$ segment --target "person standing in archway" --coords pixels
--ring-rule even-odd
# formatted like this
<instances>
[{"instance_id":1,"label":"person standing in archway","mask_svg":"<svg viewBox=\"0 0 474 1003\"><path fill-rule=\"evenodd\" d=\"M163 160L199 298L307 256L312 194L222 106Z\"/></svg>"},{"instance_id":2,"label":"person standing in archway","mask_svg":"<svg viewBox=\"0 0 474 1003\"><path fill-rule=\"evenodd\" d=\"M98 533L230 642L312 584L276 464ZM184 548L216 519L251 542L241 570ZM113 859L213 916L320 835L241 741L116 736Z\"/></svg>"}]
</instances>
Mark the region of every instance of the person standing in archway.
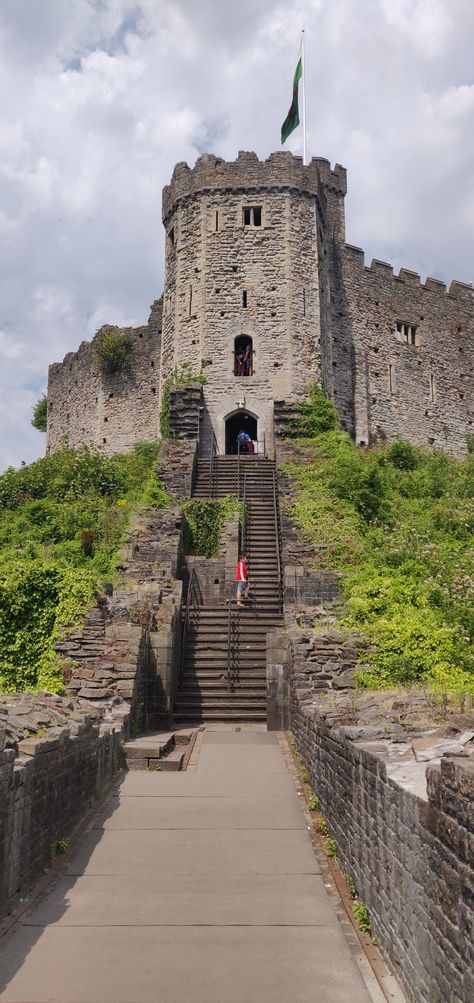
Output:
<instances>
[{"instance_id":1,"label":"person standing in archway","mask_svg":"<svg viewBox=\"0 0 474 1003\"><path fill-rule=\"evenodd\" d=\"M248 343L245 349L243 360L243 376L249 376L253 375L252 362L252 351L250 343Z\"/></svg>"},{"instance_id":2,"label":"person standing in archway","mask_svg":"<svg viewBox=\"0 0 474 1003\"><path fill-rule=\"evenodd\" d=\"M250 441L250 436L246 431L242 429L238 434L236 439L238 451L244 453L248 453L248 445Z\"/></svg>"}]
</instances>

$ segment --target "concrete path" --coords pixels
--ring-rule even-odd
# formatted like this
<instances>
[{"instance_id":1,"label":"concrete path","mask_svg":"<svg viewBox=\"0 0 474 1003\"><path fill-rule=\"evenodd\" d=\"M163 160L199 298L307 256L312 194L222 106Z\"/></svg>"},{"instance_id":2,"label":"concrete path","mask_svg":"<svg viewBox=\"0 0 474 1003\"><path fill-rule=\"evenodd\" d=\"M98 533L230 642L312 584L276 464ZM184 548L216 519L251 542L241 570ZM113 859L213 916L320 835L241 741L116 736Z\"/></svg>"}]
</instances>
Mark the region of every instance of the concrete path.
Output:
<instances>
[{"instance_id":1,"label":"concrete path","mask_svg":"<svg viewBox=\"0 0 474 1003\"><path fill-rule=\"evenodd\" d=\"M324 885L296 787L277 736L254 729L237 731L217 726L205 732L195 768L183 773L129 772L85 837L78 852L44 900L24 918L22 925L0 943L0 1002L5 1003L207 1003L370 1003L381 998L368 990Z\"/></svg>"}]
</instances>

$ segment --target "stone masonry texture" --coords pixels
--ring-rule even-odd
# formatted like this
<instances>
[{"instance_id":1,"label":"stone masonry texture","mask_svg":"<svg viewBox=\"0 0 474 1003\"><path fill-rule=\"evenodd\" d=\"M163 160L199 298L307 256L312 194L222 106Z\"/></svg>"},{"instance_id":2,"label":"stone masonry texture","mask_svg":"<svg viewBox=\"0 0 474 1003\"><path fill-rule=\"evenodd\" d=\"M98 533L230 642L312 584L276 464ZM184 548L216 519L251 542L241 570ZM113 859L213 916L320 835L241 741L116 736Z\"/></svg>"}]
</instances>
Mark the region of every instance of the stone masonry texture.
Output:
<instances>
[{"instance_id":1,"label":"stone masonry texture","mask_svg":"<svg viewBox=\"0 0 474 1003\"><path fill-rule=\"evenodd\" d=\"M359 897L368 908L378 945L412 1003L470 1003L474 996L474 955L472 931L474 919L473 880L474 841L472 806L474 798L474 755L464 752L472 743L473 730L463 734L453 757L442 753L443 740L427 735L418 742L422 753L413 755L408 741L404 740L401 709L395 717L383 708L375 727L360 721L354 698L347 699L344 713L335 714L337 697L314 696L298 669L290 677L290 725L336 846L342 871L351 875ZM431 762L425 747L441 742Z\"/></svg>"},{"instance_id":2,"label":"stone masonry texture","mask_svg":"<svg viewBox=\"0 0 474 1003\"><path fill-rule=\"evenodd\" d=\"M76 353L69 353L62 363L50 366L48 386L48 410L47 451L54 451L66 445L73 449L85 445L95 447L109 455L130 450L137 441L156 440L159 436L159 365L161 330L161 299L153 304L147 326L126 330L129 340L129 367L126 371L104 376L100 371L96 354L97 337L91 342L83 342Z\"/></svg>"},{"instance_id":3,"label":"stone masonry texture","mask_svg":"<svg viewBox=\"0 0 474 1003\"><path fill-rule=\"evenodd\" d=\"M347 188L345 168L316 157L305 167L301 159L281 150L261 162L254 152L241 152L233 163L204 153L193 168L179 162L163 192L162 212L165 231L165 272L163 297L153 305L148 325L130 331L130 372L104 378L98 371L94 340L49 368L47 449L88 444L110 453L131 449L135 441L160 437L159 416L163 385L175 369L205 374L200 427L200 454L208 454L214 433L221 451L225 451L225 422L242 408L257 421L257 438L272 447L275 403L278 428L313 383L320 383L336 405L342 425L360 444L405 438L417 445L443 448L459 456L466 452L466 435L474 433L474 332L472 287L453 281L448 290L441 281L429 277L423 285L416 274L403 267L397 276L389 264L375 260L366 268L363 251L345 243L344 201ZM172 418L178 436L193 437L196 402L174 400ZM252 339L253 375L234 375L234 351L236 338Z\"/></svg>"}]
</instances>

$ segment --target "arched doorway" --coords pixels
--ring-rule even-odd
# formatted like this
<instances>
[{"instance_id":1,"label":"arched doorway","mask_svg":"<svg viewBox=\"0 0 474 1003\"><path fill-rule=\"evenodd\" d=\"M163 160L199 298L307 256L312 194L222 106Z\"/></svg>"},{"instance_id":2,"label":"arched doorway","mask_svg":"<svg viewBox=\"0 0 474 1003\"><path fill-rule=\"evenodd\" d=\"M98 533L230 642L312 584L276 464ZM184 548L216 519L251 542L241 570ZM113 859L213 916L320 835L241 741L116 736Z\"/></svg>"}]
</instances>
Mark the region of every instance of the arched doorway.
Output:
<instances>
[{"instance_id":1,"label":"arched doorway","mask_svg":"<svg viewBox=\"0 0 474 1003\"><path fill-rule=\"evenodd\" d=\"M245 377L254 375L254 355L252 338L247 335L242 335L235 338L234 345L234 376Z\"/></svg>"},{"instance_id":2,"label":"arched doorway","mask_svg":"<svg viewBox=\"0 0 474 1003\"><path fill-rule=\"evenodd\" d=\"M257 419L247 411L240 409L227 418L225 424L225 448L226 454L237 454L237 437L239 432L243 431L247 433L252 441L257 441Z\"/></svg>"}]
</instances>

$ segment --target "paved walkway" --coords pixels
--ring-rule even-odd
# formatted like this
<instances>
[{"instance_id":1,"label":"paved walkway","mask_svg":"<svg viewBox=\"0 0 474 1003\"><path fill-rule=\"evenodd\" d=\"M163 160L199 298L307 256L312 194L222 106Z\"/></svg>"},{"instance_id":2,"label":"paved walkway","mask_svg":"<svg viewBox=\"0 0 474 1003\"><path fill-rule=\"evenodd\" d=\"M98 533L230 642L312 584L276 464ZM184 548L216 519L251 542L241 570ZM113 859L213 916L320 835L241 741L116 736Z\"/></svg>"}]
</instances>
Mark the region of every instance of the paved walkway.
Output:
<instances>
[{"instance_id":1,"label":"paved walkway","mask_svg":"<svg viewBox=\"0 0 474 1003\"><path fill-rule=\"evenodd\" d=\"M0 943L0 1001L6 1003L206 1003L366 1003L382 998L369 992L324 885L296 787L277 736L253 729L238 731L217 728L206 731L194 770L183 773L130 772L86 835L66 872L16 931Z\"/></svg>"}]
</instances>

